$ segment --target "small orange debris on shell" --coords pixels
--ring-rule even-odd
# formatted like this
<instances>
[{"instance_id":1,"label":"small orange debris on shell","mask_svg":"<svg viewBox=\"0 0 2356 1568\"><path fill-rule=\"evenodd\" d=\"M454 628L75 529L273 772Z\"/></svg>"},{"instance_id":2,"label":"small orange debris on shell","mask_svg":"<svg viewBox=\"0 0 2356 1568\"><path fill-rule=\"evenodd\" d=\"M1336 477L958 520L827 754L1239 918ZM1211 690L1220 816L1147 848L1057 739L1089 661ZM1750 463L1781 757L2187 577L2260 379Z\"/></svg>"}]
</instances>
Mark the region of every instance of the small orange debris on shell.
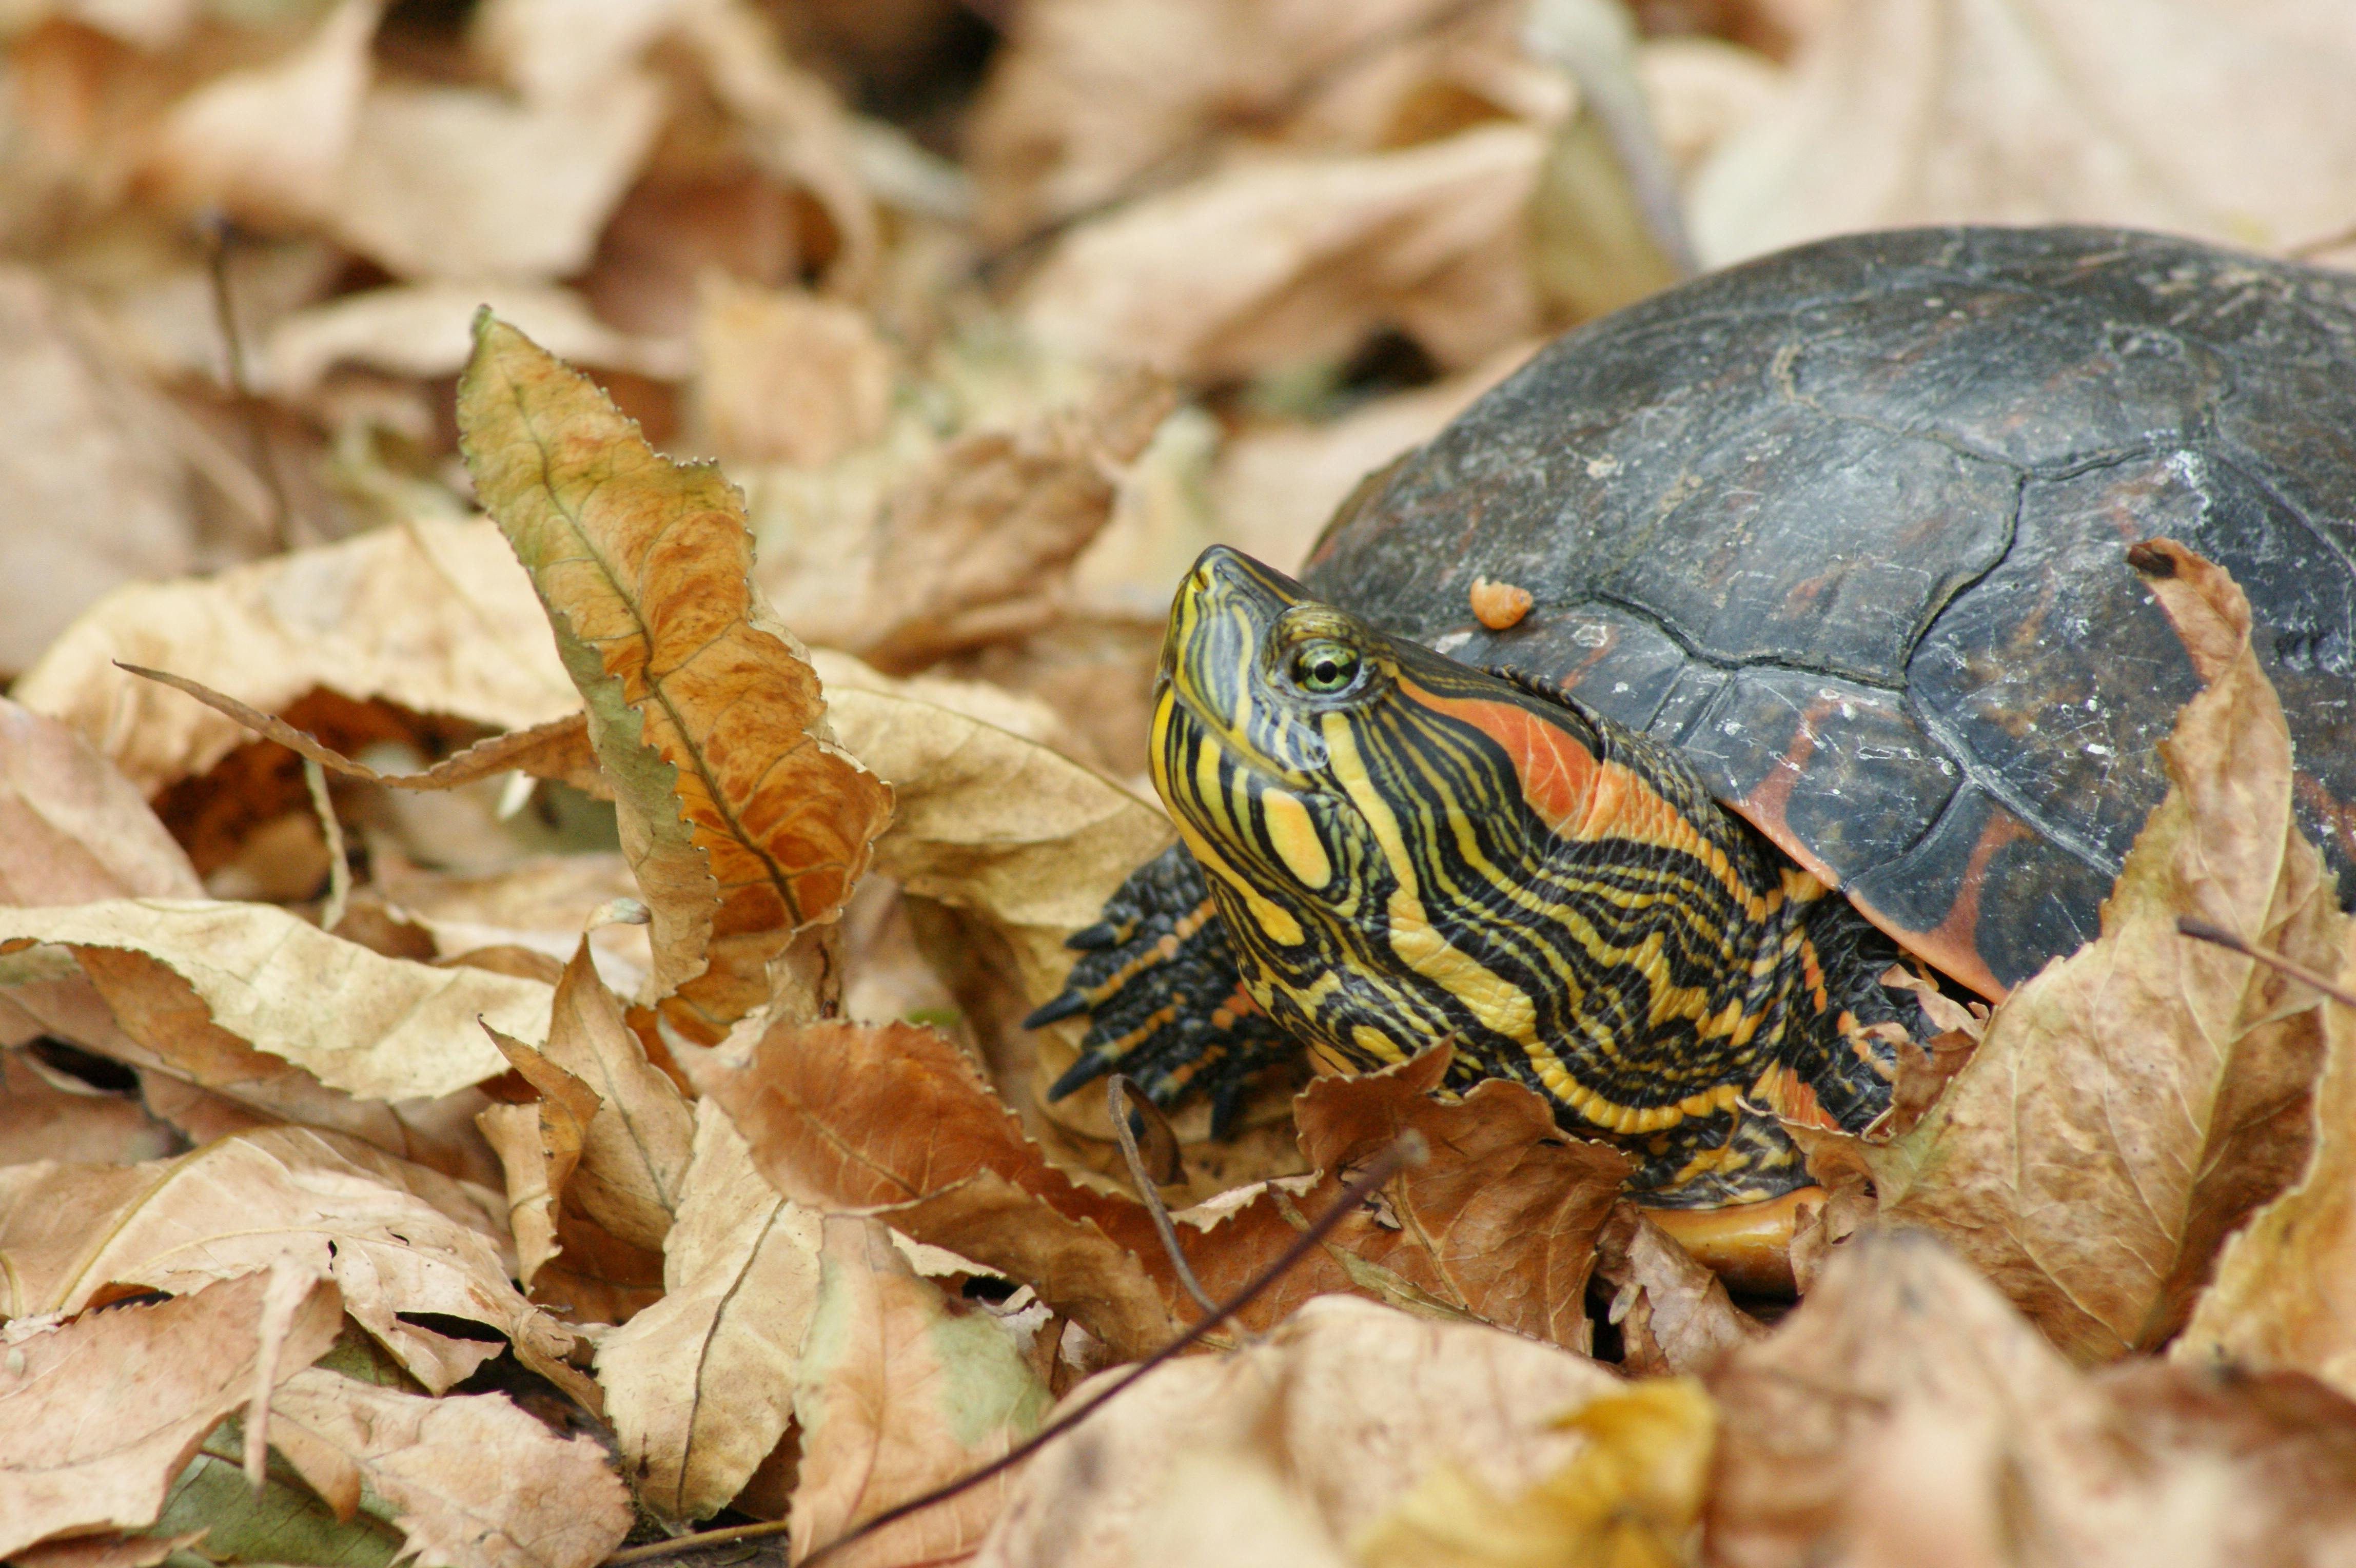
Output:
<instances>
[{"instance_id":1,"label":"small orange debris on shell","mask_svg":"<svg viewBox=\"0 0 2356 1568\"><path fill-rule=\"evenodd\" d=\"M1515 625L1523 619L1532 606L1532 596L1528 590L1515 585L1493 582L1485 578L1478 578L1472 584L1470 592L1470 602L1474 616L1485 627L1493 630L1504 630Z\"/></svg>"}]
</instances>

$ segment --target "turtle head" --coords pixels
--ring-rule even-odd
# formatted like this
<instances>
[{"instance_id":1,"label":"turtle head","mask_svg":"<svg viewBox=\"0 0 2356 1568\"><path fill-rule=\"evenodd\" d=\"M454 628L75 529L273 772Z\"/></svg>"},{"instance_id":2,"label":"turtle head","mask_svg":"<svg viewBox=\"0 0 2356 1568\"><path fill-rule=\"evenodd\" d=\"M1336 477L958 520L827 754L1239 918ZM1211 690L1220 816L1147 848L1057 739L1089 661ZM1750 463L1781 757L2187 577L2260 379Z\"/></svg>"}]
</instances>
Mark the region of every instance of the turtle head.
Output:
<instances>
[{"instance_id":1,"label":"turtle head","mask_svg":"<svg viewBox=\"0 0 2356 1568\"><path fill-rule=\"evenodd\" d=\"M1576 808L1594 770L1594 736L1577 714L1317 602L1295 581L1230 549L1213 547L1200 558L1174 597L1160 669L1151 761L1155 784L1209 881L1232 934L1246 983L1273 1015L1339 1061L1373 1066L1467 1026L1466 995L1477 1013L1529 1014L1515 983L1462 958L1467 945L1487 945L1476 928L1529 921L1522 885L1550 854L1562 814L1537 807Z\"/></svg>"}]
</instances>

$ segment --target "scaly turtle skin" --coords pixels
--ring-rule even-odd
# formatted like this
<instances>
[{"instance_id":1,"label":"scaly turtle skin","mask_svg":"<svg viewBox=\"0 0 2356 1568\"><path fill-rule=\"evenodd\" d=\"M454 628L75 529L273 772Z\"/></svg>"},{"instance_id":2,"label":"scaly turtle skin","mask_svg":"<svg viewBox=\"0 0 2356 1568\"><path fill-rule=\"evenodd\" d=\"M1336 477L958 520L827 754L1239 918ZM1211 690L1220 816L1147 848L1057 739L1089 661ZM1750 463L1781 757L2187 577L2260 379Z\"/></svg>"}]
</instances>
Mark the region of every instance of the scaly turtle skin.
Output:
<instances>
[{"instance_id":1,"label":"scaly turtle skin","mask_svg":"<svg viewBox=\"0 0 2356 1568\"><path fill-rule=\"evenodd\" d=\"M2356 842L2356 279L2116 230L1922 230L1828 241L1696 281L1567 335L1346 506L1303 572L1307 591L1376 630L1483 667L1525 671L1529 693L1568 696L1609 748L1647 736L1710 796L1943 975L1991 998L2089 937L2126 845L2165 789L2154 748L2198 683L2179 645L2122 560L2126 544L2163 533L2226 565L2253 596L2258 656L2282 693L2298 750L2298 816L2348 889ZM1167 1101L1200 1092L1231 1107L1246 1076L1290 1051L1280 986L1234 983L1258 964L1239 920L1203 920L1189 851L1178 848L1117 897L1053 1014L1092 1013L1087 1054L1058 1090L1118 1063ZM1467 598L1479 577L1526 588L1534 607L1507 630L1482 626Z\"/></svg>"}]
</instances>

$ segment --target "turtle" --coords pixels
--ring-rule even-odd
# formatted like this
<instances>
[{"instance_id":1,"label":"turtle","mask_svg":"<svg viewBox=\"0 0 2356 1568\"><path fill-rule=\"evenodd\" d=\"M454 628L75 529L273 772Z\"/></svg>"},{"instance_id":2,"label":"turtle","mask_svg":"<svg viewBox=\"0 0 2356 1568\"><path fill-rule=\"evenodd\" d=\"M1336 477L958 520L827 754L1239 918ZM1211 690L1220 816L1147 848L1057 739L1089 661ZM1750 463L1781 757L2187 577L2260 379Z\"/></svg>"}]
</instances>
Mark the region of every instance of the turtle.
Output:
<instances>
[{"instance_id":1,"label":"turtle","mask_svg":"<svg viewBox=\"0 0 2356 1568\"><path fill-rule=\"evenodd\" d=\"M1705 275L1569 331L1344 502L1298 579L1215 546L1178 588L1158 678L1151 768L1181 840L1130 877L1084 931L1067 988L1028 1022L1089 1015L1081 1055L1050 1098L1119 1069L1165 1106L1207 1095L1222 1133L1257 1077L1302 1055L1324 1070L1368 1070L1448 1039L1452 1085L1504 1075L1547 1094L1564 1129L1625 1145L1634 1198L1662 1210L1777 1202L1809 1185L1787 1122L1862 1131L1888 1110L1897 1054L1927 1038L1926 986L1991 1001L2097 933L2100 905L2164 782L2156 749L2199 679L2128 559L2136 542L2163 534L2228 568L2253 599L2255 649L2291 719L2298 821L2348 888L2356 827L2356 277L2121 229L1949 227L1839 236ZM1474 609L1493 584L1528 607L1516 618Z\"/></svg>"}]
</instances>

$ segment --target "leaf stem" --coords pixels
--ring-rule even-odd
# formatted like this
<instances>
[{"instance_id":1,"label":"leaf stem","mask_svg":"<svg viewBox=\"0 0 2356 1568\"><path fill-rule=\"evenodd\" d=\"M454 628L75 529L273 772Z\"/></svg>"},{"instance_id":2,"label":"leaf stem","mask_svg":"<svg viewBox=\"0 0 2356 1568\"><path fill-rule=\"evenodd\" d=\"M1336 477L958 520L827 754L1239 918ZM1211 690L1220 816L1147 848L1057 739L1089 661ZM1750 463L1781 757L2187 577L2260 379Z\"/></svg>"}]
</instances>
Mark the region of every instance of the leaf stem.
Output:
<instances>
[{"instance_id":1,"label":"leaf stem","mask_svg":"<svg viewBox=\"0 0 2356 1568\"><path fill-rule=\"evenodd\" d=\"M2179 935L2216 945L2266 965L2314 989L2342 1004L2356 1008L2356 993L2318 972L2274 952L2254 947L2235 934L2192 916L2179 917L2176 925Z\"/></svg>"}]
</instances>

